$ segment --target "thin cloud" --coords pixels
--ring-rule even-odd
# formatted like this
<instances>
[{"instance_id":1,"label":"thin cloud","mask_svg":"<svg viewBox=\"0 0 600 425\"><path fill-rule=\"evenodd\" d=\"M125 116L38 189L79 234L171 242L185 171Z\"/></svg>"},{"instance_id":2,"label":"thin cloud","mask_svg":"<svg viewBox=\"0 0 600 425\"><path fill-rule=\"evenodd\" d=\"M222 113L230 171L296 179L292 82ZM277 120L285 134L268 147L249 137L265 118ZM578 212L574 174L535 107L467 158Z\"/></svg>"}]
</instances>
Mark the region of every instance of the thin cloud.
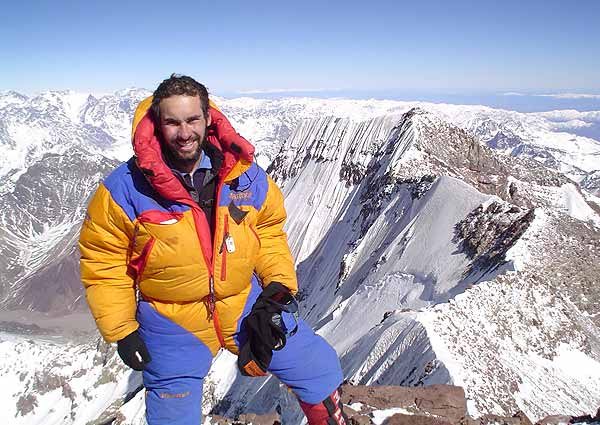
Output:
<instances>
[{"instance_id":1,"label":"thin cloud","mask_svg":"<svg viewBox=\"0 0 600 425\"><path fill-rule=\"evenodd\" d=\"M559 99L600 99L600 94L573 93L562 93L540 94L529 94L517 92L506 92L501 94L504 96L526 96L543 97L547 97Z\"/></svg>"},{"instance_id":2,"label":"thin cloud","mask_svg":"<svg viewBox=\"0 0 600 425\"><path fill-rule=\"evenodd\" d=\"M600 99L600 94L592 94L572 93L558 93L554 94L538 94L534 96L545 97L549 97L561 99Z\"/></svg>"},{"instance_id":3,"label":"thin cloud","mask_svg":"<svg viewBox=\"0 0 600 425\"><path fill-rule=\"evenodd\" d=\"M559 110L531 113L534 115L540 116L550 121L557 122L570 122L579 125L579 123L577 122L594 123L600 124L600 111L579 111L571 109L569 110Z\"/></svg>"}]
</instances>

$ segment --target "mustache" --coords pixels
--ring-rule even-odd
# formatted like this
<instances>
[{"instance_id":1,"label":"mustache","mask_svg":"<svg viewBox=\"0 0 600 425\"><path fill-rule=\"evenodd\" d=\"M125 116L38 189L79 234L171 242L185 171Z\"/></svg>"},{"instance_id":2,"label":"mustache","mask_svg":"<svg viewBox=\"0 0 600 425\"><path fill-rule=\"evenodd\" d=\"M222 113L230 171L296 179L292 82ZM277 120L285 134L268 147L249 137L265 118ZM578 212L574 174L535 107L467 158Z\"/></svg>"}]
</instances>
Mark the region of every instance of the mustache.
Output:
<instances>
[{"instance_id":1,"label":"mustache","mask_svg":"<svg viewBox=\"0 0 600 425\"><path fill-rule=\"evenodd\" d=\"M193 141L202 142L202 138L201 137L196 135L187 139L178 138L174 140L176 141L174 142L186 142Z\"/></svg>"}]
</instances>

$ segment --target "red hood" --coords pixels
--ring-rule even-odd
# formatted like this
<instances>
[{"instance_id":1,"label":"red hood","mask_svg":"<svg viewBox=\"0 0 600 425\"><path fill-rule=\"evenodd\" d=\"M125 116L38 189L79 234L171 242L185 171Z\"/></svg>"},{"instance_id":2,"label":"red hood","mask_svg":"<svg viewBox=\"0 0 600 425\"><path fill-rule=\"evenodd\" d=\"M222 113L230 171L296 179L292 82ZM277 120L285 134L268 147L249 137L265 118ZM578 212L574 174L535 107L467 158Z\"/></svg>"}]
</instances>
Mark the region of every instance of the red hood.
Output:
<instances>
[{"instance_id":1,"label":"red hood","mask_svg":"<svg viewBox=\"0 0 600 425\"><path fill-rule=\"evenodd\" d=\"M139 106L134 119L133 140L133 147L138 166L146 176L150 183L163 198L190 205L192 201L190 195L163 160L160 143L155 134L155 127L148 108L148 102L144 101ZM211 105L209 109L212 123L207 129L207 141L223 153L224 158L219 174L220 179L225 178L239 161L252 162L254 155L254 147L245 139L237 133L228 120L220 111ZM140 120L139 113L144 113ZM143 107L146 111L140 111Z\"/></svg>"}]
</instances>

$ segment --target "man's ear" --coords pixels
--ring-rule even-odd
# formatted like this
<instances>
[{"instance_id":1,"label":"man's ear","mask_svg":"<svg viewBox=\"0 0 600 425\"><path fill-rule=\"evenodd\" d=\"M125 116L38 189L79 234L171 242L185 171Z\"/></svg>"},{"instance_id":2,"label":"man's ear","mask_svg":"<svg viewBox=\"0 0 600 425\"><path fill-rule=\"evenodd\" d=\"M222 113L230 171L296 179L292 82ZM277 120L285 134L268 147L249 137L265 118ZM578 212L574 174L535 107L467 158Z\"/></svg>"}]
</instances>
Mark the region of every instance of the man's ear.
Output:
<instances>
[{"instance_id":1,"label":"man's ear","mask_svg":"<svg viewBox=\"0 0 600 425\"><path fill-rule=\"evenodd\" d=\"M209 127L212 123L212 118L210 112L207 114L206 121L206 127Z\"/></svg>"}]
</instances>

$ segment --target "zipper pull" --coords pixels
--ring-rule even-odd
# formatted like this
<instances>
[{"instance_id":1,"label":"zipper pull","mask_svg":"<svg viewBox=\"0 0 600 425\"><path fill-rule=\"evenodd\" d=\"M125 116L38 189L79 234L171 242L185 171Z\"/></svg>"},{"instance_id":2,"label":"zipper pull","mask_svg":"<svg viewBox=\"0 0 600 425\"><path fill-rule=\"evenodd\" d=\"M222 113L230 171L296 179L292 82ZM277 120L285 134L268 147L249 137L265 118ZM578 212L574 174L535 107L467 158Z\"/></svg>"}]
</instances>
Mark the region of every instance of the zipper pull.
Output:
<instances>
[{"instance_id":1,"label":"zipper pull","mask_svg":"<svg viewBox=\"0 0 600 425\"><path fill-rule=\"evenodd\" d=\"M210 291L208 296L209 312L209 322L213 318L215 310L215 305L214 284L214 279L212 275L210 275L209 282L209 291Z\"/></svg>"},{"instance_id":2,"label":"zipper pull","mask_svg":"<svg viewBox=\"0 0 600 425\"><path fill-rule=\"evenodd\" d=\"M228 233L224 234L224 238L220 247L219 253L222 254L225 248L226 248L228 253L234 253L236 249L234 240L232 236Z\"/></svg>"},{"instance_id":3,"label":"zipper pull","mask_svg":"<svg viewBox=\"0 0 600 425\"><path fill-rule=\"evenodd\" d=\"M139 222L137 222L134 228L131 246L132 254L135 249L136 249L137 245L137 240L139 232Z\"/></svg>"}]
</instances>

